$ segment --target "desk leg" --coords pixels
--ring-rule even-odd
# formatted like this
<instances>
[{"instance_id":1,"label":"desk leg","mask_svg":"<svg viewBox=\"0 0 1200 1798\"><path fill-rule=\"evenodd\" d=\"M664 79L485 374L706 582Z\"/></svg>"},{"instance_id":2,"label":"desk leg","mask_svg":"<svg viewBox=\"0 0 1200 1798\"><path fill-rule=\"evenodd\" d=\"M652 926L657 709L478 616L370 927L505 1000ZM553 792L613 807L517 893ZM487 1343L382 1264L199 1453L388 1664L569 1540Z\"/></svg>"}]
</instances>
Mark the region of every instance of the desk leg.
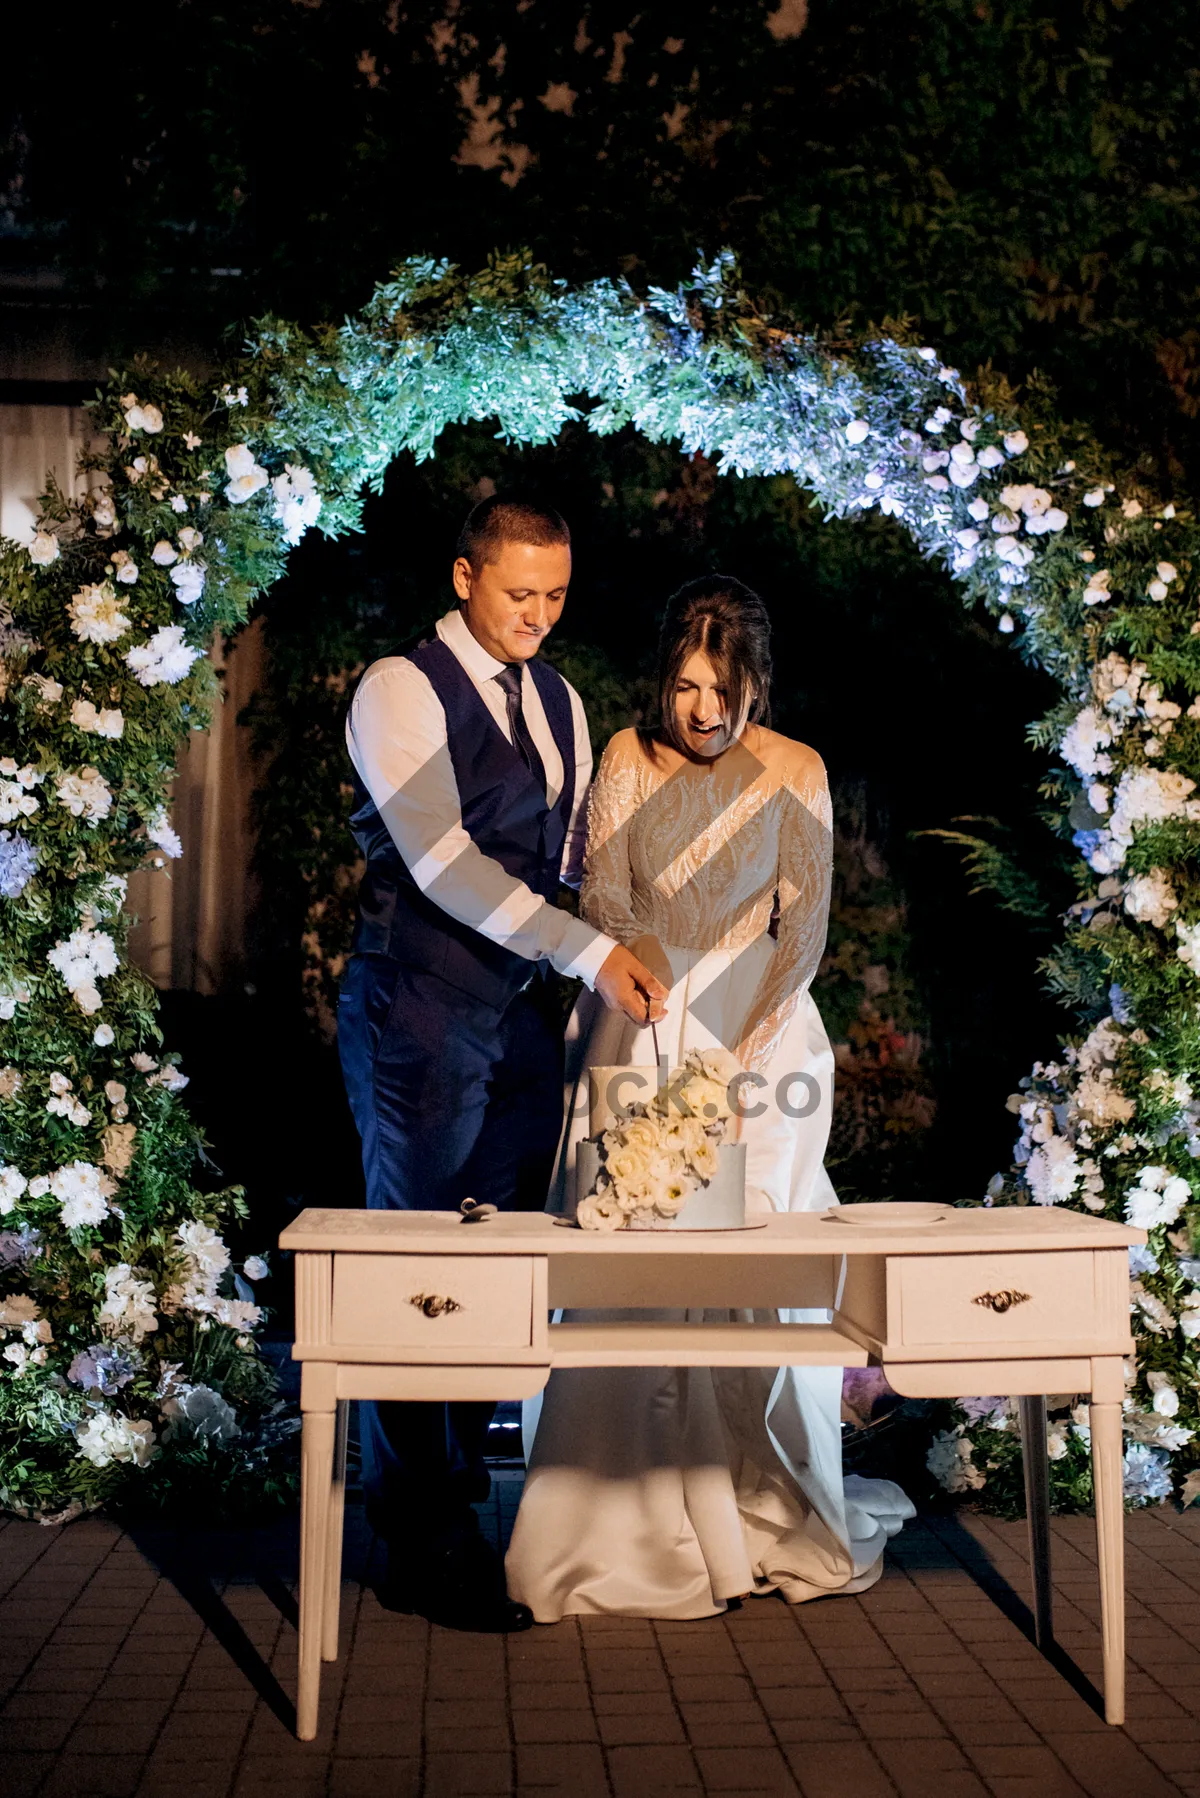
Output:
<instances>
[{"instance_id":1,"label":"desk leg","mask_svg":"<svg viewBox=\"0 0 1200 1798\"><path fill-rule=\"evenodd\" d=\"M1102 1620L1105 1717L1110 1724L1122 1724L1125 1717L1124 1523L1122 1412L1120 1402L1097 1402L1095 1391L1090 1408L1093 1474Z\"/></svg>"},{"instance_id":2,"label":"desk leg","mask_svg":"<svg viewBox=\"0 0 1200 1798\"><path fill-rule=\"evenodd\" d=\"M1034 1604L1035 1639L1039 1649L1046 1649L1053 1638L1053 1600L1050 1563L1049 1490L1049 1461L1047 1449L1047 1405L1045 1396L1022 1396L1018 1400L1022 1441L1024 1476Z\"/></svg>"},{"instance_id":3,"label":"desk leg","mask_svg":"<svg viewBox=\"0 0 1200 1798\"><path fill-rule=\"evenodd\" d=\"M338 1653L346 1467L349 1412L349 1401L337 1401L332 1473L326 1534L326 1558L322 1634L322 1660L329 1662L336 1661Z\"/></svg>"},{"instance_id":4,"label":"desk leg","mask_svg":"<svg viewBox=\"0 0 1200 1798\"><path fill-rule=\"evenodd\" d=\"M299 1609L299 1653L297 1711L297 1735L300 1740L313 1740L317 1734L322 1640L322 1614L326 1579L328 1522L334 1457L335 1413L333 1408L303 1412L301 1455L301 1553Z\"/></svg>"}]
</instances>

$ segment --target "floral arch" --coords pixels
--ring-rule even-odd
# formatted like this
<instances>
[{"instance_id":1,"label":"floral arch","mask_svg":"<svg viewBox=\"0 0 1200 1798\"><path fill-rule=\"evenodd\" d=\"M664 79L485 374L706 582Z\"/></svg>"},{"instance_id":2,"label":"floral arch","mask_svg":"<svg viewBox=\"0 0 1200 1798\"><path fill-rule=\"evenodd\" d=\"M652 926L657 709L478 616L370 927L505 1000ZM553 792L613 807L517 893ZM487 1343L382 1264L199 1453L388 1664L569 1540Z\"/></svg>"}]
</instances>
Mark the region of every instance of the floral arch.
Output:
<instances>
[{"instance_id":1,"label":"floral arch","mask_svg":"<svg viewBox=\"0 0 1200 1798\"><path fill-rule=\"evenodd\" d=\"M220 1231L246 1210L240 1193L196 1186L198 1139L178 1093L185 1080L159 1046L154 989L126 962L125 880L138 865L182 852L165 807L180 738L206 724L216 685L205 651L215 628L240 622L309 526L335 535L356 527L362 497L401 451L428 458L447 423L494 417L505 438L545 444L572 418L603 434L625 426L713 458L725 475L789 474L834 516L880 507L1061 685L1062 700L1035 730L1063 764L1044 783L1050 827L1081 848L1078 896L1047 974L1079 1015L1079 1027L1009 1100L1021 1126L1013 1170L993 1180L987 1202L1067 1203L1150 1227L1150 1248L1133 1252L1139 1360L1128 1398L1127 1494L1136 1501L1200 1489L1200 1098L1200 705L1199 532L1189 507L1167 503L1140 474L1114 475L1094 440L1062 425L1049 394L1035 385L1020 402L997 376L969 383L901 326L850 343L772 325L742 294L727 254L672 292L603 280L573 289L517 256L467 278L445 263L413 259L346 325L313 333L270 319L214 382L137 363L112 378L92 408L105 442L84 501L50 491L32 547L0 547L4 736L0 775L0 1505L50 1519L111 1499L169 1504L176 1488L225 1498L287 1483L272 1450L287 1427L255 1340L257 1257L234 1269ZM1013 1440L994 1404L958 1412L931 1450L931 1465L951 1490L982 1486ZM1087 1496L1082 1426L1062 1418L1050 1439L1060 1498Z\"/></svg>"}]
</instances>

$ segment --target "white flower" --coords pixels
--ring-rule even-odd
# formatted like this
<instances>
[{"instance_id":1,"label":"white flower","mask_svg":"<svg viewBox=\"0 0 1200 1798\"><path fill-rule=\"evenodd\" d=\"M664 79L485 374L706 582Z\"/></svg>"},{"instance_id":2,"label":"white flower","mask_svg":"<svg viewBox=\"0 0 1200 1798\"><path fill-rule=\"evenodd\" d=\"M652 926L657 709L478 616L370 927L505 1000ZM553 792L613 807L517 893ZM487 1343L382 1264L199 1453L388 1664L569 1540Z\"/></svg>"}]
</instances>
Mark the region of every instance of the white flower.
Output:
<instances>
[{"instance_id":1,"label":"white flower","mask_svg":"<svg viewBox=\"0 0 1200 1798\"><path fill-rule=\"evenodd\" d=\"M115 1039L115 1033L109 1024L99 1024L93 1034L93 1043L100 1048L110 1046Z\"/></svg>"},{"instance_id":2,"label":"white flower","mask_svg":"<svg viewBox=\"0 0 1200 1798\"><path fill-rule=\"evenodd\" d=\"M230 478L225 488L225 495L232 504L242 504L268 484L269 477L266 469L256 463L248 445L242 444L227 448L225 452L225 463Z\"/></svg>"},{"instance_id":3,"label":"white flower","mask_svg":"<svg viewBox=\"0 0 1200 1798\"><path fill-rule=\"evenodd\" d=\"M925 420L924 428L928 433L939 434L950 421L952 415L947 408L938 406L930 417Z\"/></svg>"},{"instance_id":4,"label":"white flower","mask_svg":"<svg viewBox=\"0 0 1200 1798\"><path fill-rule=\"evenodd\" d=\"M178 531L178 539L181 549L185 556L190 556L204 541L203 534L200 530L190 526L185 526Z\"/></svg>"},{"instance_id":5,"label":"white flower","mask_svg":"<svg viewBox=\"0 0 1200 1798\"><path fill-rule=\"evenodd\" d=\"M219 1234L201 1221L193 1219L176 1231L176 1240L184 1254L188 1257L197 1276L206 1287L214 1287L221 1273L230 1265L230 1253Z\"/></svg>"},{"instance_id":6,"label":"white flower","mask_svg":"<svg viewBox=\"0 0 1200 1798\"><path fill-rule=\"evenodd\" d=\"M243 1273L246 1279L253 1282L266 1278L269 1273L268 1265L262 1257L256 1256L249 1256L243 1264Z\"/></svg>"},{"instance_id":7,"label":"white flower","mask_svg":"<svg viewBox=\"0 0 1200 1798\"><path fill-rule=\"evenodd\" d=\"M1110 722L1091 706L1082 709L1064 734L1060 747L1061 756L1083 777L1109 772L1112 767L1111 757L1105 752L1114 740L1114 730Z\"/></svg>"},{"instance_id":8,"label":"white flower","mask_svg":"<svg viewBox=\"0 0 1200 1798\"><path fill-rule=\"evenodd\" d=\"M1027 450L1029 441L1024 431L1018 430L1005 434L1003 441L1006 453L1011 457L1019 456Z\"/></svg>"},{"instance_id":9,"label":"white flower","mask_svg":"<svg viewBox=\"0 0 1200 1798\"><path fill-rule=\"evenodd\" d=\"M33 815L39 808L39 802L32 794L27 792L18 781L0 781L0 823L10 823L21 817Z\"/></svg>"},{"instance_id":10,"label":"white flower","mask_svg":"<svg viewBox=\"0 0 1200 1798\"><path fill-rule=\"evenodd\" d=\"M1190 969L1193 974L1200 978L1200 921L1190 925L1177 920L1175 928L1178 941L1177 955Z\"/></svg>"},{"instance_id":11,"label":"white flower","mask_svg":"<svg viewBox=\"0 0 1200 1798\"><path fill-rule=\"evenodd\" d=\"M25 1176L14 1166L0 1163L0 1215L6 1215L12 1211L27 1189L28 1182Z\"/></svg>"},{"instance_id":12,"label":"white flower","mask_svg":"<svg viewBox=\"0 0 1200 1798\"><path fill-rule=\"evenodd\" d=\"M1013 632L1015 628L1015 622L1011 613L1006 611L1001 616L998 621L997 627L1000 632L1005 634L1009 634Z\"/></svg>"},{"instance_id":13,"label":"white flower","mask_svg":"<svg viewBox=\"0 0 1200 1798\"><path fill-rule=\"evenodd\" d=\"M96 983L116 972L119 964L113 937L85 925L64 941L59 941L47 957L49 963L59 973L81 1009L88 1013L99 1010L102 1002Z\"/></svg>"},{"instance_id":14,"label":"white flower","mask_svg":"<svg viewBox=\"0 0 1200 1798\"><path fill-rule=\"evenodd\" d=\"M1163 928L1167 923L1171 912L1177 908L1178 900L1167 871L1157 867L1143 875L1132 878L1125 885L1124 908L1135 920Z\"/></svg>"},{"instance_id":15,"label":"white flower","mask_svg":"<svg viewBox=\"0 0 1200 1798\"><path fill-rule=\"evenodd\" d=\"M213 1389L203 1384L176 1384L172 1393L163 1403L162 1415L167 1424L164 1442L182 1430L200 1441L223 1445L241 1433L234 1410L224 1398Z\"/></svg>"},{"instance_id":16,"label":"white flower","mask_svg":"<svg viewBox=\"0 0 1200 1798\"><path fill-rule=\"evenodd\" d=\"M985 1474L975 1466L972 1457L972 1445L959 1428L952 1431L937 1432L926 1456L926 1467L947 1491L954 1493L969 1490L977 1490L985 1484Z\"/></svg>"},{"instance_id":17,"label":"white flower","mask_svg":"<svg viewBox=\"0 0 1200 1798\"><path fill-rule=\"evenodd\" d=\"M1156 573L1159 580L1169 584L1177 578L1177 569L1170 562L1160 561L1156 568Z\"/></svg>"},{"instance_id":18,"label":"white flower","mask_svg":"<svg viewBox=\"0 0 1200 1798\"><path fill-rule=\"evenodd\" d=\"M988 518L990 508L987 500L981 496L977 496L967 505L967 511L972 518L981 523Z\"/></svg>"},{"instance_id":19,"label":"white flower","mask_svg":"<svg viewBox=\"0 0 1200 1798\"><path fill-rule=\"evenodd\" d=\"M1115 839L1127 847L1132 842L1133 830L1138 824L1160 821L1170 817L1188 815L1188 799L1197 784L1191 778L1171 771L1148 768L1129 768L1122 776L1116 791L1110 828Z\"/></svg>"},{"instance_id":20,"label":"white flower","mask_svg":"<svg viewBox=\"0 0 1200 1798\"><path fill-rule=\"evenodd\" d=\"M139 571L137 565L129 554L124 551L117 551L113 553L112 560L115 570L115 577L118 582L129 585L136 583Z\"/></svg>"},{"instance_id":21,"label":"white flower","mask_svg":"<svg viewBox=\"0 0 1200 1798\"><path fill-rule=\"evenodd\" d=\"M1090 508L1097 508L1104 503L1105 491L1103 487L1098 487L1087 492L1083 496L1083 503Z\"/></svg>"},{"instance_id":22,"label":"white flower","mask_svg":"<svg viewBox=\"0 0 1200 1798\"><path fill-rule=\"evenodd\" d=\"M190 452L201 446L202 438L189 429L183 436L183 440L186 447Z\"/></svg>"},{"instance_id":23,"label":"white flower","mask_svg":"<svg viewBox=\"0 0 1200 1798\"><path fill-rule=\"evenodd\" d=\"M867 419L857 418L846 424L844 434L849 444L854 445L862 443L868 437L870 428Z\"/></svg>"},{"instance_id":24,"label":"white flower","mask_svg":"<svg viewBox=\"0 0 1200 1798\"><path fill-rule=\"evenodd\" d=\"M158 1085L173 1093L183 1090L189 1083L189 1077L185 1076L175 1065L167 1064L148 1078L148 1085Z\"/></svg>"},{"instance_id":25,"label":"white flower","mask_svg":"<svg viewBox=\"0 0 1200 1798\"><path fill-rule=\"evenodd\" d=\"M129 619L120 612L114 589L107 581L100 584L85 585L73 597L66 608L72 620L71 630L82 641L103 644L117 641L131 628Z\"/></svg>"},{"instance_id":26,"label":"white flower","mask_svg":"<svg viewBox=\"0 0 1200 1798\"><path fill-rule=\"evenodd\" d=\"M1157 1415L1169 1418L1175 1416L1179 1409L1179 1399L1177 1391L1166 1374L1159 1371L1152 1371L1147 1374L1147 1384L1152 1396L1152 1409Z\"/></svg>"},{"instance_id":27,"label":"white flower","mask_svg":"<svg viewBox=\"0 0 1200 1798\"><path fill-rule=\"evenodd\" d=\"M114 1462L146 1466L155 1453L155 1435L152 1425L146 1420L136 1421L101 1408L91 1412L87 1419L77 1424L75 1432L80 1454L98 1467L104 1468Z\"/></svg>"},{"instance_id":28,"label":"white flower","mask_svg":"<svg viewBox=\"0 0 1200 1798\"><path fill-rule=\"evenodd\" d=\"M1136 1185L1127 1190L1125 1197L1125 1217L1132 1226L1149 1230L1161 1225L1174 1223L1191 1197L1190 1183L1163 1166L1150 1164L1141 1171Z\"/></svg>"},{"instance_id":29,"label":"white flower","mask_svg":"<svg viewBox=\"0 0 1200 1798\"><path fill-rule=\"evenodd\" d=\"M1034 1202L1043 1205L1057 1204L1069 1198L1077 1186L1082 1170L1072 1145L1062 1137L1052 1136L1032 1151L1024 1172Z\"/></svg>"},{"instance_id":30,"label":"white flower","mask_svg":"<svg viewBox=\"0 0 1200 1798\"><path fill-rule=\"evenodd\" d=\"M1047 1438L1047 1452L1049 1460L1054 1461L1064 1458L1068 1451L1068 1438L1062 1426L1055 1425L1048 1429Z\"/></svg>"},{"instance_id":31,"label":"white flower","mask_svg":"<svg viewBox=\"0 0 1200 1798\"><path fill-rule=\"evenodd\" d=\"M1147 592L1149 597L1157 601L1165 600L1168 595L1168 586L1160 580L1156 579L1148 583Z\"/></svg>"},{"instance_id":32,"label":"white flower","mask_svg":"<svg viewBox=\"0 0 1200 1798\"><path fill-rule=\"evenodd\" d=\"M171 826L166 812L162 809L150 822L147 827L147 836L149 841L162 849L170 859L177 859L182 856L183 850L180 838Z\"/></svg>"},{"instance_id":33,"label":"white flower","mask_svg":"<svg viewBox=\"0 0 1200 1798\"><path fill-rule=\"evenodd\" d=\"M28 548L29 557L35 566L44 567L53 563L59 557L59 545L57 537L47 531L37 530Z\"/></svg>"},{"instance_id":34,"label":"white flower","mask_svg":"<svg viewBox=\"0 0 1200 1798\"><path fill-rule=\"evenodd\" d=\"M124 660L142 686L152 687L158 684L176 684L186 676L195 661L201 657L202 651L186 645L182 626L161 626L145 645L136 645L126 653Z\"/></svg>"},{"instance_id":35,"label":"white flower","mask_svg":"<svg viewBox=\"0 0 1200 1798\"><path fill-rule=\"evenodd\" d=\"M96 824L108 816L112 801L112 792L98 770L90 766L84 766L75 774L65 775L56 787L56 797L74 816L83 818L90 824Z\"/></svg>"},{"instance_id":36,"label":"white flower","mask_svg":"<svg viewBox=\"0 0 1200 1798\"><path fill-rule=\"evenodd\" d=\"M129 1059L136 1070L145 1074L152 1073L157 1067L157 1061L144 1052L137 1052Z\"/></svg>"},{"instance_id":37,"label":"white flower","mask_svg":"<svg viewBox=\"0 0 1200 1798\"><path fill-rule=\"evenodd\" d=\"M122 401L125 412L125 421L129 431L144 431L150 434L157 434L163 430L163 419L161 411L153 404L141 405L134 395L126 395Z\"/></svg>"},{"instance_id":38,"label":"white flower","mask_svg":"<svg viewBox=\"0 0 1200 1798\"><path fill-rule=\"evenodd\" d=\"M1122 501L1122 512L1124 517L1131 520L1141 516L1143 509L1139 501L1133 498Z\"/></svg>"},{"instance_id":39,"label":"white flower","mask_svg":"<svg viewBox=\"0 0 1200 1798\"><path fill-rule=\"evenodd\" d=\"M109 708L98 710L91 701L78 699L73 703L70 715L71 723L84 732L95 734L111 739L118 739L123 735L124 723L123 714L119 709Z\"/></svg>"},{"instance_id":40,"label":"white flower","mask_svg":"<svg viewBox=\"0 0 1200 1798\"><path fill-rule=\"evenodd\" d=\"M222 388L220 397L228 407L239 406L245 408L248 404L248 392L245 386L239 386L235 391L228 382Z\"/></svg>"},{"instance_id":41,"label":"white flower","mask_svg":"<svg viewBox=\"0 0 1200 1798\"><path fill-rule=\"evenodd\" d=\"M205 579L205 572L202 566L193 562L182 562L171 570L171 579L176 591L176 595L181 604L191 606L202 596Z\"/></svg>"},{"instance_id":42,"label":"white flower","mask_svg":"<svg viewBox=\"0 0 1200 1798\"><path fill-rule=\"evenodd\" d=\"M977 453L977 463L981 469L991 469L1002 465L1004 461L1004 455L997 445L992 444L986 446Z\"/></svg>"},{"instance_id":43,"label":"white flower","mask_svg":"<svg viewBox=\"0 0 1200 1798\"><path fill-rule=\"evenodd\" d=\"M188 508L186 499L181 495L177 494L172 496L169 503L172 511L179 515L186 513Z\"/></svg>"},{"instance_id":44,"label":"white flower","mask_svg":"<svg viewBox=\"0 0 1200 1798\"><path fill-rule=\"evenodd\" d=\"M97 1313L97 1323L104 1334L129 1339L138 1344L158 1327L155 1292L151 1282L138 1276L130 1265L122 1263L105 1271L105 1298Z\"/></svg>"},{"instance_id":45,"label":"white flower","mask_svg":"<svg viewBox=\"0 0 1200 1798\"><path fill-rule=\"evenodd\" d=\"M64 689L61 683L41 674L31 674L26 676L23 684L35 691L39 708L47 708L61 701Z\"/></svg>"},{"instance_id":46,"label":"white flower","mask_svg":"<svg viewBox=\"0 0 1200 1798\"><path fill-rule=\"evenodd\" d=\"M17 1005L28 1003L30 998L30 992L24 982L9 980L0 981L0 1020L7 1021L12 1020Z\"/></svg>"},{"instance_id":47,"label":"white flower","mask_svg":"<svg viewBox=\"0 0 1200 1798\"><path fill-rule=\"evenodd\" d=\"M155 544L151 552L151 559L158 567L170 567L177 559L177 552L172 544L164 539L160 539Z\"/></svg>"},{"instance_id":48,"label":"white flower","mask_svg":"<svg viewBox=\"0 0 1200 1798\"><path fill-rule=\"evenodd\" d=\"M1112 597L1110 589L1111 573L1108 568L1098 568L1091 571L1083 596L1084 603L1090 605L1107 602Z\"/></svg>"},{"instance_id":49,"label":"white flower","mask_svg":"<svg viewBox=\"0 0 1200 1798\"><path fill-rule=\"evenodd\" d=\"M101 1223L109 1211L107 1199L115 1189L112 1180L93 1165L78 1159L60 1168L49 1179L49 1190L59 1202L62 1223L67 1230Z\"/></svg>"}]
</instances>

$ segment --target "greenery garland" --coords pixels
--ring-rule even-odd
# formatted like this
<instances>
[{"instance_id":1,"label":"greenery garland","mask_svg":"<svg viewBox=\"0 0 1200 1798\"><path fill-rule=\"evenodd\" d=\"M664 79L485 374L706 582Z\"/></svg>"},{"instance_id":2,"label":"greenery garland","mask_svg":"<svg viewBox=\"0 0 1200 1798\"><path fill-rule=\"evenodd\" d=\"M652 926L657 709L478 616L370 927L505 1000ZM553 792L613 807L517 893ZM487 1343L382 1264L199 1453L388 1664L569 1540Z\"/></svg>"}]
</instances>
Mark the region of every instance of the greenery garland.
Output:
<instances>
[{"instance_id":1,"label":"greenery garland","mask_svg":"<svg viewBox=\"0 0 1200 1798\"><path fill-rule=\"evenodd\" d=\"M153 990L125 961L124 881L134 867L180 853L165 807L180 737L205 725L215 690L205 653L215 627L240 623L309 525L335 535L357 526L362 495L402 450L427 458L447 423L494 417L504 438L544 444L577 417L601 434L629 425L739 476L790 473L832 516L877 508L893 517L1061 684L1063 699L1036 733L1065 763L1045 784L1048 822L1085 853L1063 944L1046 969L1082 1027L1014 1096L1023 1128L1012 1172L993 1181L989 1202L1068 1203L1148 1226L1151 1248L1134 1256L1139 1364L1130 1376L1127 1490L1135 1501L1196 1489L1200 1261L1192 1258L1200 1149L1200 878L1200 699L1196 521L1136 476L1116 478L1093 438L1060 422L1049 391L1034 386L1022 400L986 371L971 388L901 324L852 342L778 327L746 298L727 254L672 292L601 281L573 290L521 257L497 258L471 278L440 261L409 261L346 326L313 332L270 320L213 383L137 363L113 377L92 408L106 447L88 461L95 483L82 502L51 490L32 547L3 546L0 591L10 615L3 644L5 752L0 773L0 1500L15 1512L48 1517L141 1491L270 1483L281 1421L253 1333L262 1316L246 1282L266 1272L256 1257L235 1274L221 1231L245 1209L239 1193L206 1190L175 1064L159 1052ZM946 1485L977 1490L1007 1466L1008 1420L993 1402L959 1411L930 1458ZM1081 1450L1083 1421L1059 1425L1055 1467Z\"/></svg>"}]
</instances>

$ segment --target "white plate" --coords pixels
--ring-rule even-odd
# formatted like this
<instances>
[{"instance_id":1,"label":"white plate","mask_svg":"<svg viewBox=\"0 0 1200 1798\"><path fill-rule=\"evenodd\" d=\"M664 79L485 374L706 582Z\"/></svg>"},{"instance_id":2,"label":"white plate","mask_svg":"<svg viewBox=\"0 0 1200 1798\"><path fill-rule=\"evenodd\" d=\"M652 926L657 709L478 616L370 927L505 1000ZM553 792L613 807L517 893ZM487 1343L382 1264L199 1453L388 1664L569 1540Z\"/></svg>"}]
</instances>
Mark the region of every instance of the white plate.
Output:
<instances>
[{"instance_id":1,"label":"white plate","mask_svg":"<svg viewBox=\"0 0 1200 1798\"><path fill-rule=\"evenodd\" d=\"M856 1203L828 1210L821 1214L824 1220L859 1226L883 1226L891 1228L912 1228L925 1227L942 1222L952 1213L952 1206L934 1203L893 1201Z\"/></svg>"}]
</instances>

